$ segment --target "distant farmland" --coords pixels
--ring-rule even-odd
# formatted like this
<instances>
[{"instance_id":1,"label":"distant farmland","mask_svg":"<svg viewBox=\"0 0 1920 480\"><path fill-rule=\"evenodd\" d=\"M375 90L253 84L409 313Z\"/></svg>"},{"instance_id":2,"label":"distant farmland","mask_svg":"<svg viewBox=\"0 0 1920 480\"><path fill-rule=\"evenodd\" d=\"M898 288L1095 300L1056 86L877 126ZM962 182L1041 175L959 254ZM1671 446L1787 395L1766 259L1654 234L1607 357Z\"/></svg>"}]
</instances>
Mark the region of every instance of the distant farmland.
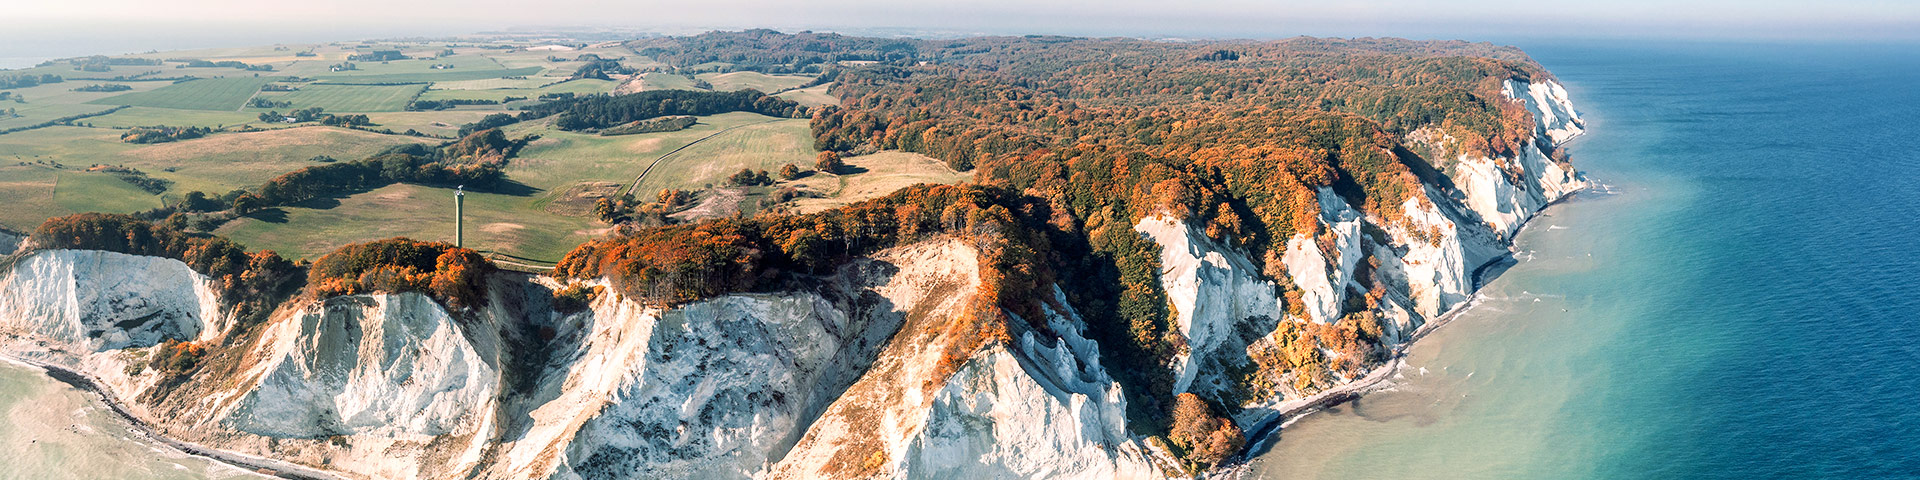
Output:
<instances>
[{"instance_id":1,"label":"distant farmland","mask_svg":"<svg viewBox=\"0 0 1920 480\"><path fill-rule=\"evenodd\" d=\"M424 89L426 85L394 85L390 86L314 84L300 87L296 91L281 93L262 93L261 98L289 102L290 106L278 110L319 107L328 112L394 112L404 110L408 102Z\"/></svg>"},{"instance_id":2,"label":"distant farmland","mask_svg":"<svg viewBox=\"0 0 1920 480\"><path fill-rule=\"evenodd\" d=\"M209 78L178 83L150 91L125 94L92 101L87 103L103 105L125 105L189 110L237 110L264 85L276 81L279 77L243 77L239 78Z\"/></svg>"},{"instance_id":3,"label":"distant farmland","mask_svg":"<svg viewBox=\"0 0 1920 480\"><path fill-rule=\"evenodd\" d=\"M314 75L327 83L352 84L426 83L437 81L451 81L474 80L537 75L545 69L539 67L524 67L526 68L481 70L438 70L426 72L379 74L349 74L343 73Z\"/></svg>"}]
</instances>

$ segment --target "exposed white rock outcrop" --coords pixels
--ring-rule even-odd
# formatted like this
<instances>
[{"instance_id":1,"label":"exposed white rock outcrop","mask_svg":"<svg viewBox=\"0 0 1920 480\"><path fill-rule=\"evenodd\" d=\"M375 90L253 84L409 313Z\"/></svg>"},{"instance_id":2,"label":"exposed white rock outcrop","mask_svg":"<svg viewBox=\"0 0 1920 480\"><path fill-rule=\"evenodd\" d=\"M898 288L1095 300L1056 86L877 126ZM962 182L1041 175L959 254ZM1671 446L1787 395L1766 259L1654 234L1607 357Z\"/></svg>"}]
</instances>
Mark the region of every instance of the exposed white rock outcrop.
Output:
<instances>
[{"instance_id":1,"label":"exposed white rock outcrop","mask_svg":"<svg viewBox=\"0 0 1920 480\"><path fill-rule=\"evenodd\" d=\"M1278 289L1272 282L1262 279L1259 269L1242 253L1206 237L1204 231L1192 227L1182 220L1166 216L1150 216L1134 227L1161 246L1161 284L1170 301L1178 330L1187 341L1188 350L1175 358L1175 391L1190 390L1205 359L1228 342L1236 325L1251 317L1281 318L1284 311ZM1318 249L1309 242L1308 247Z\"/></svg>"},{"instance_id":2,"label":"exposed white rock outcrop","mask_svg":"<svg viewBox=\"0 0 1920 480\"><path fill-rule=\"evenodd\" d=\"M1337 320L1356 266L1364 254L1361 242L1362 217L1344 201L1328 188L1320 188L1317 193L1320 210L1320 222L1334 240L1332 244L1334 251L1326 252L1314 237L1304 234L1296 234L1289 239L1282 259L1296 287L1301 290L1304 306L1312 321L1319 323L1331 323Z\"/></svg>"},{"instance_id":3,"label":"exposed white rock outcrop","mask_svg":"<svg viewBox=\"0 0 1920 480\"><path fill-rule=\"evenodd\" d=\"M583 421L565 449L561 478L743 478L761 473L789 449L814 415L847 385L898 323L898 315L866 315L811 292L756 295L731 295L669 310L652 310L641 314L648 327L626 334L643 336L626 358L632 362L608 385L607 403Z\"/></svg>"},{"instance_id":4,"label":"exposed white rock outcrop","mask_svg":"<svg viewBox=\"0 0 1920 480\"><path fill-rule=\"evenodd\" d=\"M1047 308L1048 325L1059 337L1046 341L1036 332L1024 332L1013 345L992 343L974 356L934 393L922 428L903 443L906 451L888 454L896 460L895 475L910 478L1082 478L1086 479L1153 478L1161 474L1127 430L1123 393L1099 363L1098 346L1081 335L1085 324L1070 311L1063 313ZM1060 305L1065 305L1065 298L1055 293Z\"/></svg>"},{"instance_id":5,"label":"exposed white rock outcrop","mask_svg":"<svg viewBox=\"0 0 1920 480\"><path fill-rule=\"evenodd\" d=\"M1574 108L1564 87L1554 81L1528 82L1510 79L1503 83L1503 95L1511 99L1523 102L1536 120L1538 134L1552 146L1556 147L1584 132L1585 125Z\"/></svg>"},{"instance_id":6,"label":"exposed white rock outcrop","mask_svg":"<svg viewBox=\"0 0 1920 480\"><path fill-rule=\"evenodd\" d=\"M255 363L243 377L258 380L242 387L236 406L226 414L226 424L236 430L271 437L311 438L336 435L433 436L473 430L491 402L499 375L462 332L463 327L432 300L417 293L341 296L312 304L289 318L271 323L263 333Z\"/></svg>"},{"instance_id":7,"label":"exposed white rock outcrop","mask_svg":"<svg viewBox=\"0 0 1920 480\"><path fill-rule=\"evenodd\" d=\"M1522 143L1515 155L1491 157L1456 153L1456 141L1437 129L1419 129L1408 138L1432 156L1446 181L1426 186L1399 205L1402 221L1362 216L1342 198L1326 188L1318 192L1322 233L1299 233L1288 239L1280 258L1294 288L1298 288L1307 318L1284 320L1333 323L1343 315L1349 293L1379 287L1378 302L1368 302L1388 344L1401 342L1424 322L1457 308L1472 296L1479 269L1506 256L1511 238L1525 222L1546 206L1586 186L1586 180L1570 166L1546 154L1584 131L1584 126L1558 83L1509 81L1502 92L1511 100L1522 103L1536 119L1535 138ZM1168 217L1151 215L1134 227L1161 246L1162 282L1190 351L1171 366L1178 378L1175 391L1206 391L1220 386L1224 370L1242 367L1252 350L1275 330L1271 324L1256 322L1260 315L1278 316L1289 309L1241 252L1208 239L1199 229ZM1258 424L1277 412L1278 398L1245 401L1239 420ZM1367 286L1355 278L1363 262L1373 265Z\"/></svg>"},{"instance_id":8,"label":"exposed white rock outcrop","mask_svg":"<svg viewBox=\"0 0 1920 480\"><path fill-rule=\"evenodd\" d=\"M170 338L185 340L217 336L225 325L211 280L176 260L99 251L49 250L29 254L0 277L0 331L37 337L91 352L151 346Z\"/></svg>"},{"instance_id":9,"label":"exposed white rock outcrop","mask_svg":"<svg viewBox=\"0 0 1920 480\"><path fill-rule=\"evenodd\" d=\"M912 277L887 296L911 294L920 298L906 302L907 321L865 375L832 403L794 448L769 472L769 478L839 478L877 476L901 478L1137 478L1157 475L1157 470L1126 432L1124 421L1125 404L1118 387L1099 365L1097 348L1080 334L1082 327L1073 312L1048 311L1048 322L1058 338L1024 331L1010 344L993 339L967 357L947 379L938 378L943 351L956 340L948 327L964 313L979 281L972 249L956 242L908 247L890 255L906 264L934 264L939 268L904 267L899 275Z\"/></svg>"}]
</instances>

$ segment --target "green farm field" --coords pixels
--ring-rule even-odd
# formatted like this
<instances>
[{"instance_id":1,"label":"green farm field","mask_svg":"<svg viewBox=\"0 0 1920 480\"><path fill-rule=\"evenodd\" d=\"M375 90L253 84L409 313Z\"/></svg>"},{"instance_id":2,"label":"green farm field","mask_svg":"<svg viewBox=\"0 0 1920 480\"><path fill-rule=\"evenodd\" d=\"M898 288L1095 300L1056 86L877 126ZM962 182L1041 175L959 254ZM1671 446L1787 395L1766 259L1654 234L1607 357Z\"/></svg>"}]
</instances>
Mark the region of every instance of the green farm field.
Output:
<instances>
[{"instance_id":1,"label":"green farm field","mask_svg":"<svg viewBox=\"0 0 1920 480\"><path fill-rule=\"evenodd\" d=\"M259 123L257 114L241 112L204 110L185 110L149 107L131 107L106 115L88 118L84 122L95 127L114 128L128 128L138 126L168 125L173 126L194 126L210 128L225 126L234 126Z\"/></svg>"},{"instance_id":2,"label":"green farm field","mask_svg":"<svg viewBox=\"0 0 1920 480\"><path fill-rule=\"evenodd\" d=\"M316 83L298 87L297 91L285 92L261 92L258 98L289 102L290 106L274 110L302 109L319 107L328 112L395 112L404 110L407 104L425 89L425 85L341 85ZM249 108L255 110L265 111L269 109Z\"/></svg>"},{"instance_id":3,"label":"green farm field","mask_svg":"<svg viewBox=\"0 0 1920 480\"><path fill-rule=\"evenodd\" d=\"M551 93L570 93L581 94L606 93L614 89L615 83L607 80L589 79L577 79L552 84L537 88L456 89L430 89L421 94L420 100L468 99L501 101L508 97L537 98L541 95Z\"/></svg>"},{"instance_id":4,"label":"green farm field","mask_svg":"<svg viewBox=\"0 0 1920 480\"><path fill-rule=\"evenodd\" d=\"M101 105L125 105L188 110L237 110L263 86L281 77L240 77L236 78L209 78L177 83L149 91L128 93L86 102Z\"/></svg>"},{"instance_id":5,"label":"green farm field","mask_svg":"<svg viewBox=\"0 0 1920 480\"><path fill-rule=\"evenodd\" d=\"M66 165L62 168L41 164L11 162L0 165L0 198L8 199L7 208L0 208L0 224L19 231L30 231L47 218L85 212L103 212L126 213L160 206L159 199L111 175L83 171L85 165L78 166Z\"/></svg>"}]
</instances>

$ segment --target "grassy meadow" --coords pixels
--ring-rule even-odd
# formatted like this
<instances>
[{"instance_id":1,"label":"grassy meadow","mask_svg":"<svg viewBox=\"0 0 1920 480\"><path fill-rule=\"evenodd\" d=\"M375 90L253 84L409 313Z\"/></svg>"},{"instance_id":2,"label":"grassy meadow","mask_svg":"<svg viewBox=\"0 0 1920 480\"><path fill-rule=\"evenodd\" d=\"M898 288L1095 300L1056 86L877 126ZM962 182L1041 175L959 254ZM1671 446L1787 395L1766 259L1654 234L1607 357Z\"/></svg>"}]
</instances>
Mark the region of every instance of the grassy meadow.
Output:
<instances>
[{"instance_id":1,"label":"grassy meadow","mask_svg":"<svg viewBox=\"0 0 1920 480\"><path fill-rule=\"evenodd\" d=\"M697 78L710 83L712 91L731 91L752 89L767 93L773 93L793 89L812 81L814 77L810 75L772 75L749 71L722 73L708 73L696 75Z\"/></svg>"}]
</instances>

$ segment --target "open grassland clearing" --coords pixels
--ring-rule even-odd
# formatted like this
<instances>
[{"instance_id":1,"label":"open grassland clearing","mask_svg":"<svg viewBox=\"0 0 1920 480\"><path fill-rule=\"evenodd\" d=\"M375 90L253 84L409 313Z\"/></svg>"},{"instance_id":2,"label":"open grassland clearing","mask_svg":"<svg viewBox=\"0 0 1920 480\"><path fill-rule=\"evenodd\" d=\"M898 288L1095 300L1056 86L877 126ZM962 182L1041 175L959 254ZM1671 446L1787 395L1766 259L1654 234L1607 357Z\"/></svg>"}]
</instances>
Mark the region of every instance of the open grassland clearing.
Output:
<instances>
[{"instance_id":1,"label":"open grassland clearing","mask_svg":"<svg viewBox=\"0 0 1920 480\"><path fill-rule=\"evenodd\" d=\"M826 92L832 84L824 84L811 87L786 91L774 96L796 102L804 106L810 107L826 105L840 105L840 99L831 95Z\"/></svg>"},{"instance_id":2,"label":"open grassland clearing","mask_svg":"<svg viewBox=\"0 0 1920 480\"><path fill-rule=\"evenodd\" d=\"M616 197L625 186L619 182L589 181L575 184L552 196L552 200L546 205L545 210L549 213L565 216L584 217L592 215L593 206L601 199Z\"/></svg>"},{"instance_id":3,"label":"open grassland clearing","mask_svg":"<svg viewBox=\"0 0 1920 480\"><path fill-rule=\"evenodd\" d=\"M85 212L107 212L126 213L160 206L159 197L147 193L109 174L83 171L85 166L58 168L42 164L21 165L16 162L0 163L0 197L6 200L6 208L0 208L0 224L19 231L31 231L47 218Z\"/></svg>"},{"instance_id":4,"label":"open grassland clearing","mask_svg":"<svg viewBox=\"0 0 1920 480\"><path fill-rule=\"evenodd\" d=\"M510 161L507 170L509 177L545 191L557 192L581 181L609 181L627 185L657 158L727 128L760 123L779 119L751 113L735 112L698 118L699 122L685 130L608 137L553 129L544 122L535 122L509 127L509 136L517 138L530 134L542 136L521 150L516 158ZM806 129L805 120L798 120L802 131Z\"/></svg>"},{"instance_id":5,"label":"open grassland clearing","mask_svg":"<svg viewBox=\"0 0 1920 480\"><path fill-rule=\"evenodd\" d=\"M816 172L787 184L824 196L821 198L804 198L793 201L795 211L802 213L816 212L887 195L902 188L922 183L955 184L970 181L973 174L953 171L944 162L916 153L893 151L884 151L875 154L843 158L847 174L838 175Z\"/></svg>"},{"instance_id":6,"label":"open grassland clearing","mask_svg":"<svg viewBox=\"0 0 1920 480\"><path fill-rule=\"evenodd\" d=\"M724 73L703 73L695 77L711 84L712 91L731 91L752 89L767 93L778 92L798 87L814 80L814 75L772 75L750 71L740 71Z\"/></svg>"},{"instance_id":7,"label":"open grassland clearing","mask_svg":"<svg viewBox=\"0 0 1920 480\"><path fill-rule=\"evenodd\" d=\"M88 103L103 105L124 105L193 110L237 110L264 85L281 77L241 77L237 78L209 78L177 83L149 91L130 93L95 100Z\"/></svg>"},{"instance_id":8,"label":"open grassland clearing","mask_svg":"<svg viewBox=\"0 0 1920 480\"><path fill-rule=\"evenodd\" d=\"M698 190L726 183L726 178L744 168L777 172L783 165L792 164L798 167L811 166L816 152L811 148L812 140L807 119L770 119L763 123L749 124L714 136L673 154L660 161L638 185L635 192L646 193L667 189Z\"/></svg>"},{"instance_id":9,"label":"open grassland clearing","mask_svg":"<svg viewBox=\"0 0 1920 480\"><path fill-rule=\"evenodd\" d=\"M259 123L257 114L244 112L201 110L186 110L146 107L131 107L106 115L84 119L81 123L103 128L128 128L138 126L194 126L212 128Z\"/></svg>"},{"instance_id":10,"label":"open grassland clearing","mask_svg":"<svg viewBox=\"0 0 1920 480\"><path fill-rule=\"evenodd\" d=\"M290 92L262 92L258 97L270 100L289 102L291 106L272 109L283 111L291 109L321 108L328 112L395 112L404 110L407 104L424 89L425 85L396 85L386 86L364 85L338 85L317 83L301 86ZM253 108L260 111L270 110Z\"/></svg>"},{"instance_id":11,"label":"open grassland clearing","mask_svg":"<svg viewBox=\"0 0 1920 480\"><path fill-rule=\"evenodd\" d=\"M692 79L683 75L660 72L648 72L640 75L638 87L626 91L671 90L690 90L703 91L707 89L696 86Z\"/></svg>"},{"instance_id":12,"label":"open grassland clearing","mask_svg":"<svg viewBox=\"0 0 1920 480\"><path fill-rule=\"evenodd\" d=\"M389 129L399 133L410 129L426 134L444 137L456 136L460 127L465 124L472 123L488 115L496 113L516 113L503 110L470 110L464 108L451 110L410 112L389 112L367 113L368 118L376 124L376 129Z\"/></svg>"}]
</instances>

